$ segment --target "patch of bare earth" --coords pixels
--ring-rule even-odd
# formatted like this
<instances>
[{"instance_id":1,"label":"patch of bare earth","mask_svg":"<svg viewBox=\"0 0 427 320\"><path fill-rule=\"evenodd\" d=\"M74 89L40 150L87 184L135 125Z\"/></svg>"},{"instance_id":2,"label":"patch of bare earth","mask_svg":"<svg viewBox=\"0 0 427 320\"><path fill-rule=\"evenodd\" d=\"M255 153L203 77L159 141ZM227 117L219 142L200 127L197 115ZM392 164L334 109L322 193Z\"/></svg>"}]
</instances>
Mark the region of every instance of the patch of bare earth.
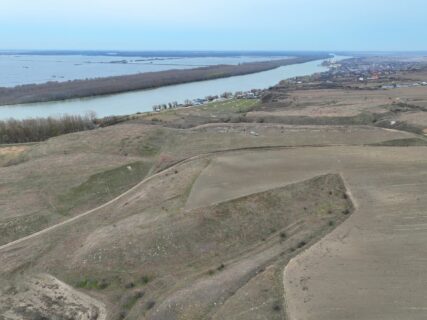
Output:
<instances>
[{"instance_id":1,"label":"patch of bare earth","mask_svg":"<svg viewBox=\"0 0 427 320\"><path fill-rule=\"evenodd\" d=\"M19 320L24 320L28 319L37 320L49 319L68 320L74 319L85 320L105 320L107 317L105 306L103 303L91 297L76 290L62 282L52 276L45 274L30 276L25 276L18 280L14 281L1 280L0 295L0 312L2 319Z\"/></svg>"}]
</instances>

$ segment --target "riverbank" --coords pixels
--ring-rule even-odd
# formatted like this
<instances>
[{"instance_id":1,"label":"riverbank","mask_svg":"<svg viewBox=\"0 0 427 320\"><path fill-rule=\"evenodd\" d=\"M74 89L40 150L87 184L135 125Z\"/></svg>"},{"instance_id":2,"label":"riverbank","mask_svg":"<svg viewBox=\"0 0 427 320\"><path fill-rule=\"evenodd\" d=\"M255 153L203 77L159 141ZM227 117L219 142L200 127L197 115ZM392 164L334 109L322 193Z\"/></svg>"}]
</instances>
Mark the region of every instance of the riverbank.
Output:
<instances>
[{"instance_id":1,"label":"riverbank","mask_svg":"<svg viewBox=\"0 0 427 320\"><path fill-rule=\"evenodd\" d=\"M11 105L40 102L57 101L79 98L83 98L128 92L194 82L245 75L266 71L289 65L305 63L310 61L328 58L330 56L317 54L309 57L298 57L294 58L262 62L246 63L238 65L219 65L192 69L180 70L172 70L102 78L86 80L78 80L66 82L51 82L43 84L18 86L13 88L0 88L0 105Z\"/></svg>"}]
</instances>

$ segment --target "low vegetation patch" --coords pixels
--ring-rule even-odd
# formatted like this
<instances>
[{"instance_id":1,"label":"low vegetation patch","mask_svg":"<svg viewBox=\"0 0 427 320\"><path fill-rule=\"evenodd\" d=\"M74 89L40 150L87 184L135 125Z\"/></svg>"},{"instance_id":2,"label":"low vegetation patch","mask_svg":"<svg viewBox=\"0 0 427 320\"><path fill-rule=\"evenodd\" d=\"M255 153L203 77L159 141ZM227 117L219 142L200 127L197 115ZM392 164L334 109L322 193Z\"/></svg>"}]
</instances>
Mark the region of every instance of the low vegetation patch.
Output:
<instances>
[{"instance_id":1,"label":"low vegetation patch","mask_svg":"<svg viewBox=\"0 0 427 320\"><path fill-rule=\"evenodd\" d=\"M400 146L404 147L411 146L427 146L427 141L426 139L418 138L409 138L405 139L400 139L390 140L378 143L372 144L370 145L375 146Z\"/></svg>"},{"instance_id":2,"label":"low vegetation patch","mask_svg":"<svg viewBox=\"0 0 427 320\"><path fill-rule=\"evenodd\" d=\"M76 285L77 289L78 288L93 290L102 290L107 288L110 284L106 279L101 279L101 280L89 278L87 278L80 280Z\"/></svg>"},{"instance_id":3,"label":"low vegetation patch","mask_svg":"<svg viewBox=\"0 0 427 320\"><path fill-rule=\"evenodd\" d=\"M29 214L31 215L21 216L1 221L0 224L0 245L4 244L37 231L48 225L50 221L49 217L44 215L38 214Z\"/></svg>"},{"instance_id":4,"label":"low vegetation patch","mask_svg":"<svg viewBox=\"0 0 427 320\"><path fill-rule=\"evenodd\" d=\"M85 207L89 204L94 205L106 202L124 192L142 180L146 175L151 165L141 161L132 163L110 170L99 173L92 176L84 183L72 189L67 193L60 196L58 200L59 204L58 207L61 214L67 214L74 209L82 206Z\"/></svg>"}]
</instances>

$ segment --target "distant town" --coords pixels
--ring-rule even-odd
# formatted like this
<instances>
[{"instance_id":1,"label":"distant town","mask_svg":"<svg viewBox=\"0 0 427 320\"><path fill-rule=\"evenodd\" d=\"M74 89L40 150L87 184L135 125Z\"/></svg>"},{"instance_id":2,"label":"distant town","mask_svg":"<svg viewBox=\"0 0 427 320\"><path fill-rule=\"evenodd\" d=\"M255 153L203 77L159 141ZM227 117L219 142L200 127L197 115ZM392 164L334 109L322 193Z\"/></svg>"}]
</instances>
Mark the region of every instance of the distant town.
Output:
<instances>
[{"instance_id":1,"label":"distant town","mask_svg":"<svg viewBox=\"0 0 427 320\"><path fill-rule=\"evenodd\" d=\"M328 77L330 81L339 80L341 81L346 79L367 84L370 83L393 82L381 85L383 89L403 88L421 86L427 86L427 81L403 82L395 77L396 73L419 71L426 67L427 60L406 61L396 60L372 62L373 58L368 60L363 58L355 58L338 62L333 59L324 62L323 65L329 67L330 69L324 76Z\"/></svg>"}]
</instances>

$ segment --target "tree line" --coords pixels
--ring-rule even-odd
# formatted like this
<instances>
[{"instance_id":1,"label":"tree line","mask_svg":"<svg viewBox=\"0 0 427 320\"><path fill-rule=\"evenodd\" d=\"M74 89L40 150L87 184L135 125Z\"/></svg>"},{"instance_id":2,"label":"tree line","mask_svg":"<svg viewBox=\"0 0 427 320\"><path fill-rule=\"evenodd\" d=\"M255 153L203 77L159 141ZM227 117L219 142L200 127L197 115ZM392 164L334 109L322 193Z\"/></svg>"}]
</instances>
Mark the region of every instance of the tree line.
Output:
<instances>
[{"instance_id":1,"label":"tree line","mask_svg":"<svg viewBox=\"0 0 427 320\"><path fill-rule=\"evenodd\" d=\"M15 143L22 143L42 141L52 137L58 136L63 134L93 129L96 128L95 119L93 115L88 114L84 116L76 115L66 115L56 118L51 117L45 118L36 118L21 120L11 119L0 121L0 143L4 144Z\"/></svg>"}]
</instances>

